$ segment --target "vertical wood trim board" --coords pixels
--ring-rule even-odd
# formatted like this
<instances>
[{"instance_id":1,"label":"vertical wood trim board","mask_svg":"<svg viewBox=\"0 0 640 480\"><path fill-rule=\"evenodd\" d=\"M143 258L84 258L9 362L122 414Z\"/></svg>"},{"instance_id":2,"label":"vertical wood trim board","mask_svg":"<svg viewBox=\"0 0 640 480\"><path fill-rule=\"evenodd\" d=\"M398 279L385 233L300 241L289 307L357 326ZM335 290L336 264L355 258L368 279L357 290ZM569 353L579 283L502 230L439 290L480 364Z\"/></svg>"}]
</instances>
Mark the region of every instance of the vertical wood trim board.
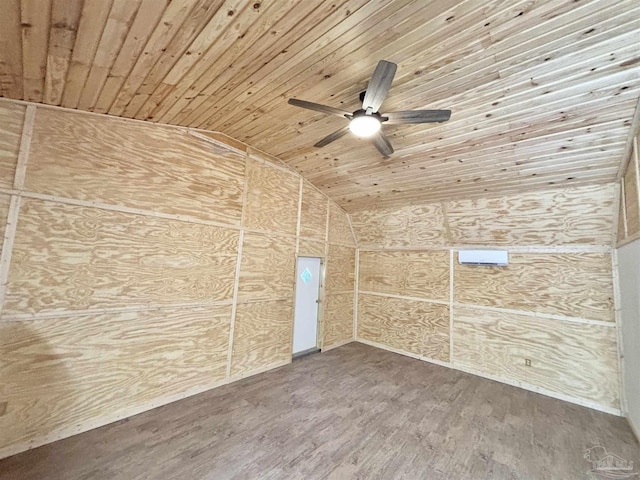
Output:
<instances>
[{"instance_id":1,"label":"vertical wood trim board","mask_svg":"<svg viewBox=\"0 0 640 480\"><path fill-rule=\"evenodd\" d=\"M359 286L359 268L360 262L359 257L360 253L359 249L356 249L355 275L354 301L353 314L354 321L353 322L353 340L357 339L358 323L358 308Z\"/></svg>"},{"instance_id":2,"label":"vertical wood trim board","mask_svg":"<svg viewBox=\"0 0 640 480\"><path fill-rule=\"evenodd\" d=\"M622 339L622 324L621 311L622 305L621 301L620 282L618 258L618 254L617 250L613 250L611 254L613 278L614 304L615 327L616 331L618 358L618 380L620 387L620 409L623 415L627 413L627 403L625 385L625 374L624 345Z\"/></svg>"},{"instance_id":3,"label":"vertical wood trim board","mask_svg":"<svg viewBox=\"0 0 640 480\"><path fill-rule=\"evenodd\" d=\"M0 315L4 308L4 303L6 295L9 271L11 264L11 260L17 227L18 218L21 205L21 197L17 196L11 196L8 214L4 232L4 236L0 258Z\"/></svg>"},{"instance_id":4,"label":"vertical wood trim board","mask_svg":"<svg viewBox=\"0 0 640 480\"><path fill-rule=\"evenodd\" d=\"M620 247L637 239L640 238L640 162L638 148L638 141L639 133L630 143L630 154L626 169L622 174L620 181L621 196L619 220L621 224L618 229L617 247Z\"/></svg>"},{"instance_id":5,"label":"vertical wood trim board","mask_svg":"<svg viewBox=\"0 0 640 480\"><path fill-rule=\"evenodd\" d=\"M453 250L450 250L450 257L449 264L450 268L449 279L449 304L450 322L449 329L450 337L449 341L450 347L450 355L449 362L453 364L454 350L454 342L453 335L450 333L453 331L454 311L454 270L455 254Z\"/></svg>"},{"instance_id":6,"label":"vertical wood trim board","mask_svg":"<svg viewBox=\"0 0 640 480\"><path fill-rule=\"evenodd\" d=\"M14 189L20 190L23 188L31 145L31 141L36 112L36 107L30 104L26 109L21 140L14 181L13 185Z\"/></svg>"}]
</instances>

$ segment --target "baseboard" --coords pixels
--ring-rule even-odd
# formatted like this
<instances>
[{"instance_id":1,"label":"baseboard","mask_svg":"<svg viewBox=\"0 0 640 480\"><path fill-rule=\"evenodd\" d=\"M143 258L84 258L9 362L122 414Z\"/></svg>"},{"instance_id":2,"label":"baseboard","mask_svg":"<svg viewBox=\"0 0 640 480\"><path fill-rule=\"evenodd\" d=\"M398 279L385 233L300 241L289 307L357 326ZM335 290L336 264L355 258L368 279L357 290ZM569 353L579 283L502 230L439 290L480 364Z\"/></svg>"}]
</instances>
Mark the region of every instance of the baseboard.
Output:
<instances>
[{"instance_id":1,"label":"baseboard","mask_svg":"<svg viewBox=\"0 0 640 480\"><path fill-rule=\"evenodd\" d=\"M0 448L0 459L4 458L60 440L113 423L118 421L188 397L193 396L229 383L227 379L207 385L199 386L174 395L157 399L143 405L140 405L119 411L117 414L109 414L98 417L72 427L64 428L52 432L28 441L15 444Z\"/></svg>"},{"instance_id":2,"label":"baseboard","mask_svg":"<svg viewBox=\"0 0 640 480\"><path fill-rule=\"evenodd\" d=\"M285 360L277 362L255 370L230 377L228 383L231 383L263 373L289 364L293 361L290 359Z\"/></svg>"},{"instance_id":3,"label":"baseboard","mask_svg":"<svg viewBox=\"0 0 640 480\"><path fill-rule=\"evenodd\" d=\"M451 368L451 364L448 362L435 359L417 354L412 353L389 347L383 344L363 339L358 338L355 342L361 343L395 353L405 356L428 362L434 364Z\"/></svg>"},{"instance_id":4,"label":"baseboard","mask_svg":"<svg viewBox=\"0 0 640 480\"><path fill-rule=\"evenodd\" d=\"M156 399L144 404L122 410L115 414L107 414L73 426L57 430L31 440L0 448L0 459L4 458L60 440L101 427L138 414L205 392L236 381L292 363L290 359L283 362L279 362L257 370L241 375L209 384L195 387L180 393Z\"/></svg>"},{"instance_id":5,"label":"baseboard","mask_svg":"<svg viewBox=\"0 0 640 480\"><path fill-rule=\"evenodd\" d=\"M632 431L635 436L637 441L640 443L640 430L639 426L636 426L633 421L629 416L626 416L627 420L630 426Z\"/></svg>"},{"instance_id":6,"label":"baseboard","mask_svg":"<svg viewBox=\"0 0 640 480\"><path fill-rule=\"evenodd\" d=\"M348 340L336 343L329 346L323 346L321 350L323 352L327 352L336 348L338 348L347 344L352 343L355 341L353 338Z\"/></svg>"},{"instance_id":7,"label":"baseboard","mask_svg":"<svg viewBox=\"0 0 640 480\"><path fill-rule=\"evenodd\" d=\"M519 388L589 408L606 413L618 416L623 416L620 409L600 404L592 401L579 398L548 390L544 388L515 380L487 374L452 363L435 360L408 352L405 352L379 343L357 338L355 341L361 343L395 353L449 368Z\"/></svg>"}]
</instances>

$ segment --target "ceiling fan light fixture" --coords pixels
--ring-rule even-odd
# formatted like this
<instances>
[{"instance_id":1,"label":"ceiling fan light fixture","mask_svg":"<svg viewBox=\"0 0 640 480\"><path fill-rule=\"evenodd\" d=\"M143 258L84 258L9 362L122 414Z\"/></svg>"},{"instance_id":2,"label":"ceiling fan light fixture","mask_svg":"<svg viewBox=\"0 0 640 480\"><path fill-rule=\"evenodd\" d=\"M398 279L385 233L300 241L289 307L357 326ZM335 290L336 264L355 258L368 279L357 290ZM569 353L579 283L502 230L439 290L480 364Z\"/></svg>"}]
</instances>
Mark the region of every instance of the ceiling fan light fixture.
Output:
<instances>
[{"instance_id":1,"label":"ceiling fan light fixture","mask_svg":"<svg viewBox=\"0 0 640 480\"><path fill-rule=\"evenodd\" d=\"M351 120L349 125L349 129L354 135L365 138L373 136L375 134L380 130L381 124L380 120L377 117L370 115L365 114L356 116Z\"/></svg>"}]
</instances>

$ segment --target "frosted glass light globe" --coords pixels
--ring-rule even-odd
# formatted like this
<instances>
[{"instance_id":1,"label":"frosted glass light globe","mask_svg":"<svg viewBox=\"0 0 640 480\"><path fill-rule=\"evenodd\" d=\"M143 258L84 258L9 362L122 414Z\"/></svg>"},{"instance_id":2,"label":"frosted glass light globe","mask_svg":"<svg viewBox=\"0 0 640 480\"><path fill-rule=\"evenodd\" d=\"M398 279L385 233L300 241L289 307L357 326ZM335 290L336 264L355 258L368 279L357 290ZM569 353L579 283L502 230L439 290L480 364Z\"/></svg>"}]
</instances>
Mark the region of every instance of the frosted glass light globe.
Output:
<instances>
[{"instance_id":1,"label":"frosted glass light globe","mask_svg":"<svg viewBox=\"0 0 640 480\"><path fill-rule=\"evenodd\" d=\"M360 115L353 118L350 123L349 126L350 131L357 136L362 137L370 137L376 133L380 130L381 124L379 120L375 117L370 115Z\"/></svg>"}]
</instances>

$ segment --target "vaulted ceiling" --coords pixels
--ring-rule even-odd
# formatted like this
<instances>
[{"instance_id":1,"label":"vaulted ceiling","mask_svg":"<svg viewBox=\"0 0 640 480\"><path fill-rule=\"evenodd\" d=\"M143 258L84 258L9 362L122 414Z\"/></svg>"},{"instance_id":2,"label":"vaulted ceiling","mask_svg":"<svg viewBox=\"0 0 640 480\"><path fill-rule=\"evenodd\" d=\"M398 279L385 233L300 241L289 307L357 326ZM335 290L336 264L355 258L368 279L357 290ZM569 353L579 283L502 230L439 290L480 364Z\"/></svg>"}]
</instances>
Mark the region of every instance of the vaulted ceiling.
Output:
<instances>
[{"instance_id":1,"label":"vaulted ceiling","mask_svg":"<svg viewBox=\"0 0 640 480\"><path fill-rule=\"evenodd\" d=\"M430 0L3 0L0 21L0 92L2 96L131 118L220 131L281 158L341 204L347 211L564 186L614 181L622 160L640 92L640 5L637 0ZM398 64L397 75L381 111L416 109L452 109L452 120L441 124L384 126L396 152L384 160L369 141L348 135L319 150L311 145L347 121L287 105L290 96L353 111L359 107L358 96L381 58Z\"/></svg>"}]
</instances>

